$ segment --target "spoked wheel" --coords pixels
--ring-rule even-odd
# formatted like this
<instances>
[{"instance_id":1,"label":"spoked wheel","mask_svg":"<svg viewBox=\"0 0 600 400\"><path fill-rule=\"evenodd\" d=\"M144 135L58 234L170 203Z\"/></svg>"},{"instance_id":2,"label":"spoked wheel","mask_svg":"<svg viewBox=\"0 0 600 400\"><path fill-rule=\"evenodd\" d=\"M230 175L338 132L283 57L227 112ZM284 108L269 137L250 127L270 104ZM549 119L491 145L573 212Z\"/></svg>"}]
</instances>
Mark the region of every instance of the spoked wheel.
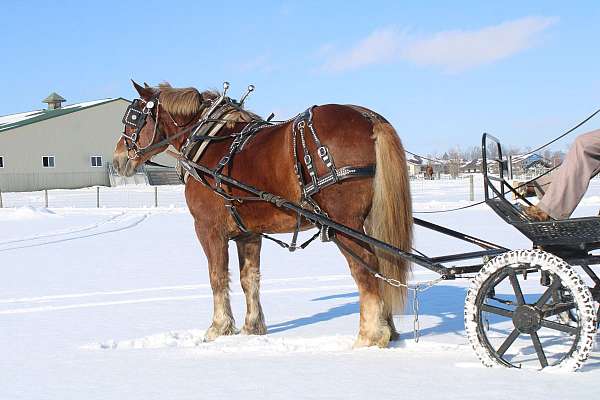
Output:
<instances>
[{"instance_id":1,"label":"spoked wheel","mask_svg":"<svg viewBox=\"0 0 600 400\"><path fill-rule=\"evenodd\" d=\"M542 368L550 366L558 366L573 370L579 369L592 350L596 328L596 313L591 293L578 274L563 259L539 250L519 250L505 253L495 258L483 267L473 281L467 295L465 309L465 326L468 338L481 361L487 366L525 367Z\"/></svg>"}]
</instances>

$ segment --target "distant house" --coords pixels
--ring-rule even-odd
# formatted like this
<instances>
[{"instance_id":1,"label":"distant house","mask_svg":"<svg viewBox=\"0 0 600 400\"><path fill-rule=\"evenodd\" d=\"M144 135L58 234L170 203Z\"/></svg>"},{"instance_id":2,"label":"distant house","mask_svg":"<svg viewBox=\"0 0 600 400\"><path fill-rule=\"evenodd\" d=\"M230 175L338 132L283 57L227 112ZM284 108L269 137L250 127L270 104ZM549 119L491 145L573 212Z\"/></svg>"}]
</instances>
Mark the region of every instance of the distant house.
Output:
<instances>
[{"instance_id":1,"label":"distant house","mask_svg":"<svg viewBox=\"0 0 600 400\"><path fill-rule=\"evenodd\" d=\"M129 101L123 98L105 99L63 106L65 99L56 93L52 93L42 101L49 105L46 109L3 116L0 116L0 191L30 191L57 188L76 188L97 185L110 185L107 164L111 162L115 145L121 134L123 127L121 120Z\"/></svg>"},{"instance_id":2,"label":"distant house","mask_svg":"<svg viewBox=\"0 0 600 400\"><path fill-rule=\"evenodd\" d=\"M480 159L475 159L477 160L472 160L460 166L460 173L478 173L482 172L482 160Z\"/></svg>"},{"instance_id":3,"label":"distant house","mask_svg":"<svg viewBox=\"0 0 600 400\"><path fill-rule=\"evenodd\" d=\"M447 165L446 167L447 162L443 160L436 159L434 160L430 160L428 161L428 165L432 166L434 174L437 175L441 174L445 174L447 169Z\"/></svg>"},{"instance_id":4,"label":"distant house","mask_svg":"<svg viewBox=\"0 0 600 400\"><path fill-rule=\"evenodd\" d=\"M553 161L545 159L545 158L538 154L527 154L523 155L512 156L512 160L513 172L518 174L521 173L539 173L548 169L553 166Z\"/></svg>"},{"instance_id":5,"label":"distant house","mask_svg":"<svg viewBox=\"0 0 600 400\"><path fill-rule=\"evenodd\" d=\"M423 161L420 157L416 156L407 159L408 172L410 177L416 177L421 175L426 167L426 165L424 165Z\"/></svg>"},{"instance_id":6,"label":"distant house","mask_svg":"<svg viewBox=\"0 0 600 400\"><path fill-rule=\"evenodd\" d=\"M536 170L540 168L545 169L552 167L552 162L548 160L537 154L532 154L523 160L522 164L524 169L529 171Z\"/></svg>"}]
</instances>

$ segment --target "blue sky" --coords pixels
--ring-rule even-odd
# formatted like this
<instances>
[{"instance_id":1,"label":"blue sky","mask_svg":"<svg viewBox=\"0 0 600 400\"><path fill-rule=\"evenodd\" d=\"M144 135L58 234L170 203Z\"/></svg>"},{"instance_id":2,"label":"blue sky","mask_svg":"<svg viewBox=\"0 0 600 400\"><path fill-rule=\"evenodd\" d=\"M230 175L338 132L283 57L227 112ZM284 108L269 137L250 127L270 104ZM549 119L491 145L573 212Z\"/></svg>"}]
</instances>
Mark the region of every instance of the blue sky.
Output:
<instances>
[{"instance_id":1,"label":"blue sky","mask_svg":"<svg viewBox=\"0 0 600 400\"><path fill-rule=\"evenodd\" d=\"M482 131L492 132L508 144L532 147L558 134L600 107L600 3L591 1L512 1L493 2L475 1L431 2L376 1L362 2L325 1L285 2L119 1L86 2L50 1L3 2L0 30L1 78L4 95L0 99L0 115L42 108L41 99L55 90L71 103L109 97L136 97L128 79L155 84L167 80L175 86L194 86L200 89L219 88L224 80L230 81L234 98L251 82L258 87L247 106L265 116L274 111L278 118L287 118L313 104L350 103L365 105L383 114L394 124L407 149L424 154L441 152L453 146L477 146ZM587 126L588 130L600 128L600 117ZM564 150L572 137L554 147Z\"/></svg>"}]
</instances>

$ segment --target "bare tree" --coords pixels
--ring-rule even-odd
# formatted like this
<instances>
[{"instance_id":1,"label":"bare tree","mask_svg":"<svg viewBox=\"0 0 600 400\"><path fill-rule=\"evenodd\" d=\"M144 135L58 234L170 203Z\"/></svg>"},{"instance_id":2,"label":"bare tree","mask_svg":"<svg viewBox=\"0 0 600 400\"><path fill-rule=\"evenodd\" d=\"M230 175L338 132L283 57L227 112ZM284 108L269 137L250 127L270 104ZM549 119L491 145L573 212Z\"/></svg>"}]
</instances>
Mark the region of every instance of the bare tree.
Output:
<instances>
[{"instance_id":1,"label":"bare tree","mask_svg":"<svg viewBox=\"0 0 600 400\"><path fill-rule=\"evenodd\" d=\"M458 146L457 148L449 150L447 153L448 155L448 161L449 171L450 175L454 178L458 177L460 171L460 167L462 160L460 149Z\"/></svg>"}]
</instances>

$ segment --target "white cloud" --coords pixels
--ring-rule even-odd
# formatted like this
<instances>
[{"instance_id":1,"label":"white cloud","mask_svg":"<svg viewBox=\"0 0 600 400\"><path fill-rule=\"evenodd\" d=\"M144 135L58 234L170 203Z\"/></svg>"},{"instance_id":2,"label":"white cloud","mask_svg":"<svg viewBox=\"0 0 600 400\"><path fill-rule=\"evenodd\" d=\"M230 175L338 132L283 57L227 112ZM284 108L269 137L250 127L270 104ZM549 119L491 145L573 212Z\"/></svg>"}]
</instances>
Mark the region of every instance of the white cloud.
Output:
<instances>
[{"instance_id":1,"label":"white cloud","mask_svg":"<svg viewBox=\"0 0 600 400\"><path fill-rule=\"evenodd\" d=\"M388 28L377 30L358 42L355 46L347 51L331 55L322 67L329 71L339 71L353 69L357 69L368 65L389 62L393 60L397 55L401 48L401 36L394 28Z\"/></svg>"},{"instance_id":2,"label":"white cloud","mask_svg":"<svg viewBox=\"0 0 600 400\"><path fill-rule=\"evenodd\" d=\"M268 73L272 72L275 68L273 64L269 55L263 54L242 62L236 65L236 69L241 72L259 71L261 72Z\"/></svg>"},{"instance_id":3,"label":"white cloud","mask_svg":"<svg viewBox=\"0 0 600 400\"><path fill-rule=\"evenodd\" d=\"M527 17L471 31L458 30L439 32L427 37L412 37L393 28L378 30L361 40L349 50L332 54L322 67L326 71L339 71L355 69L375 64L389 63L402 59L412 62L418 65L438 67L448 72L455 73L504 59L534 46L539 42L541 33L557 22L559 18L549 17Z\"/></svg>"}]
</instances>

